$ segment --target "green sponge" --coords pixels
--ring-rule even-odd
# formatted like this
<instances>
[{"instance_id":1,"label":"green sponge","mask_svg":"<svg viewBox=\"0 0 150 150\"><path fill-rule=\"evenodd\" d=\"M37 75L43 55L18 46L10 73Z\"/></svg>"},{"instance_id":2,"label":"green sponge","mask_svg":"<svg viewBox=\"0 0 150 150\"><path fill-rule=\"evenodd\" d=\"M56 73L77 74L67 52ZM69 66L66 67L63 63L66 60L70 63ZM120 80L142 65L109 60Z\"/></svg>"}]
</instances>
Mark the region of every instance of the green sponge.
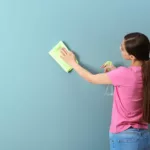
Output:
<instances>
[{"instance_id":1,"label":"green sponge","mask_svg":"<svg viewBox=\"0 0 150 150\"><path fill-rule=\"evenodd\" d=\"M64 71L68 73L69 72L73 69L72 67L65 62L60 58L60 52L62 48L64 48L69 51L65 44L61 41L50 51L49 50L49 55L61 66Z\"/></svg>"}]
</instances>

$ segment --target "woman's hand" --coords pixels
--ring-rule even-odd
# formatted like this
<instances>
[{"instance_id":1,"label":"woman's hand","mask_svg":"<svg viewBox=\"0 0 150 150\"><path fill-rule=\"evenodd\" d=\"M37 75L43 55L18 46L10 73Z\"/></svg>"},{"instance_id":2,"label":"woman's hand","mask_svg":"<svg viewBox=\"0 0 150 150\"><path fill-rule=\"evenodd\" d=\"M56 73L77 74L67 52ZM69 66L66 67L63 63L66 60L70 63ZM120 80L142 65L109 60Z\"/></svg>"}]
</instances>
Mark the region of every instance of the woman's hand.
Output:
<instances>
[{"instance_id":1,"label":"woman's hand","mask_svg":"<svg viewBox=\"0 0 150 150\"><path fill-rule=\"evenodd\" d=\"M117 68L113 65L104 65L100 68L103 68L105 73L113 70Z\"/></svg>"},{"instance_id":2,"label":"woman's hand","mask_svg":"<svg viewBox=\"0 0 150 150\"><path fill-rule=\"evenodd\" d=\"M76 58L74 53L70 51L68 51L64 48L62 49L61 50L61 56L60 56L65 62L71 66L73 66L76 62Z\"/></svg>"}]
</instances>

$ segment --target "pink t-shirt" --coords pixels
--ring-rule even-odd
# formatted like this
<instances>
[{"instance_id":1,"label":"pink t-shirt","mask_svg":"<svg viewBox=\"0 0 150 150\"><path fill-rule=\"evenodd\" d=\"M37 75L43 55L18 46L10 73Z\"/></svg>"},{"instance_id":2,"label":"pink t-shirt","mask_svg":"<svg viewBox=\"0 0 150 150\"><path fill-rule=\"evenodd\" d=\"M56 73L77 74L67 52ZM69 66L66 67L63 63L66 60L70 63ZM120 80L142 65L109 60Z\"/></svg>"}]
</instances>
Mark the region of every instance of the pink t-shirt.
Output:
<instances>
[{"instance_id":1,"label":"pink t-shirt","mask_svg":"<svg viewBox=\"0 0 150 150\"><path fill-rule=\"evenodd\" d=\"M112 83L114 86L114 96L112 112L112 116L110 130L111 133L118 133L123 131L127 129L132 126L133 128L137 128L148 129L148 123L144 122L142 122L142 113L143 115L142 106L142 85L143 87L142 80L142 72L141 67L130 67L128 68L124 67L120 67L116 69L107 73L108 76L112 82Z\"/></svg>"}]
</instances>

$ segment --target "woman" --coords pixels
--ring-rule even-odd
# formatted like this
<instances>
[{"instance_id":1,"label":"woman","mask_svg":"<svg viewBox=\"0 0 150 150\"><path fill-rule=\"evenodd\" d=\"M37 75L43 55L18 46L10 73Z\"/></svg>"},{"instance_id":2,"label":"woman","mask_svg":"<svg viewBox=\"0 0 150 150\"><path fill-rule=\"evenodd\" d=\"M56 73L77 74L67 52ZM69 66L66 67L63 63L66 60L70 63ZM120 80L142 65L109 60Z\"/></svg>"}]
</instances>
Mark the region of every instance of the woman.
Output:
<instances>
[{"instance_id":1,"label":"woman","mask_svg":"<svg viewBox=\"0 0 150 150\"><path fill-rule=\"evenodd\" d=\"M77 73L83 78L88 81L95 84L110 84L114 85L114 96L112 112L112 117L110 129L110 150L150 150L150 134L148 131L148 123L150 123L150 61L149 57L150 51L150 46L149 39L144 34L140 33L130 33L124 37L124 39L121 45L121 52L124 59L131 61L131 66L127 68L125 67L119 67L115 69L113 66L104 66L105 71L109 68L112 71L99 74L93 74L89 72L82 67L76 62L75 55L71 52L69 52L64 49L61 50L61 58L67 63L72 66Z\"/></svg>"}]
</instances>

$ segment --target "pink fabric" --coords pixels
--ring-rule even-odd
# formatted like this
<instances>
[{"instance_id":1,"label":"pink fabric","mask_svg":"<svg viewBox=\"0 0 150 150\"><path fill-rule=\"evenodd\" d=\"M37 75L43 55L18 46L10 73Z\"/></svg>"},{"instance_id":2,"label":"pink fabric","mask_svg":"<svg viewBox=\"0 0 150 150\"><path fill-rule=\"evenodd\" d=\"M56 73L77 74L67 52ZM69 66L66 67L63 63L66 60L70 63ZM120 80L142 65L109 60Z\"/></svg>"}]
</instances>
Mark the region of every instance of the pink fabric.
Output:
<instances>
[{"instance_id":1,"label":"pink fabric","mask_svg":"<svg viewBox=\"0 0 150 150\"><path fill-rule=\"evenodd\" d=\"M141 67L130 67L128 68L124 67L120 67L116 69L107 73L108 76L112 82L112 83L114 86L114 97L112 111L112 116L110 128L110 132L114 133L118 133L123 131L127 129L132 126L132 127L137 128L148 129L148 124L142 121L142 74Z\"/></svg>"}]
</instances>

